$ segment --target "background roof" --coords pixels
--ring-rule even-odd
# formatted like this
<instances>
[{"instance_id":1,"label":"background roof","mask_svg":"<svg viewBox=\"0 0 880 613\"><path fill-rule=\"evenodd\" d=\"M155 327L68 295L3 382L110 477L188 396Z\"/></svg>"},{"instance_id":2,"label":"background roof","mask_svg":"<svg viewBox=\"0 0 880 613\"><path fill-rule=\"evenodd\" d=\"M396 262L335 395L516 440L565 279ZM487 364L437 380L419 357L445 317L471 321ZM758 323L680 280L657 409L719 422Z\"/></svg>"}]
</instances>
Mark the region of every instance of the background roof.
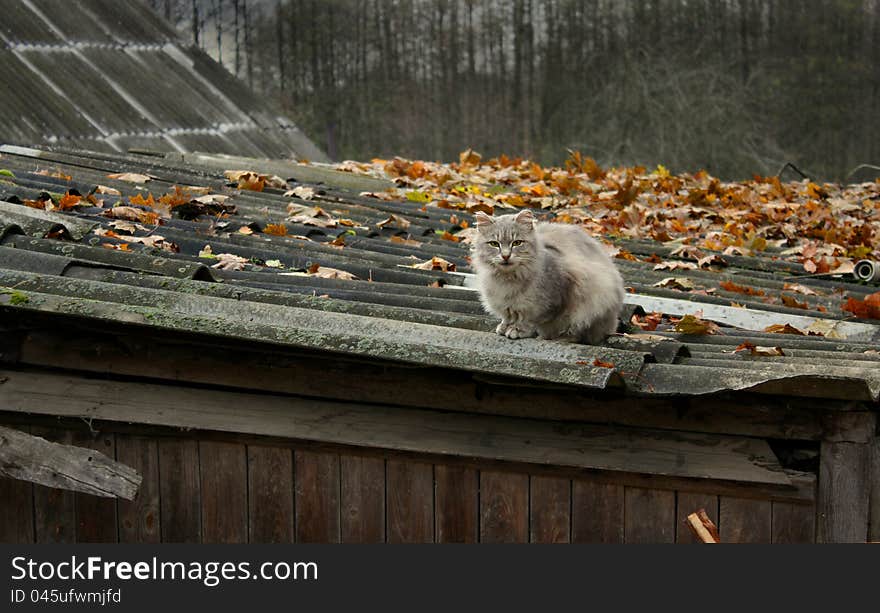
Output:
<instances>
[{"instance_id":1,"label":"background roof","mask_svg":"<svg viewBox=\"0 0 880 613\"><path fill-rule=\"evenodd\" d=\"M290 121L199 49L183 43L172 28L140 2L107 0L70 0L62 4L54 0L0 0L0 126L0 142L26 145L54 143L85 147L93 150L122 152L135 148L178 152L199 151L279 158L291 156L325 162L326 156Z\"/></svg>"}]
</instances>

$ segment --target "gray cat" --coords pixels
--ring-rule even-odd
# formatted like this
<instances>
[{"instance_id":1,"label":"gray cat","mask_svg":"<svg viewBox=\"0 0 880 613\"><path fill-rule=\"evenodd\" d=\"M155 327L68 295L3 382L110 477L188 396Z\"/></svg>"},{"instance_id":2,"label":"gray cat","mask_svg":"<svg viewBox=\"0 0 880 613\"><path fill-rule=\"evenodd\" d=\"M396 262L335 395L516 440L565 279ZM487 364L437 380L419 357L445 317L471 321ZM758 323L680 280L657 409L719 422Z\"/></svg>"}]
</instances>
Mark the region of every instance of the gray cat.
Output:
<instances>
[{"instance_id":1,"label":"gray cat","mask_svg":"<svg viewBox=\"0 0 880 613\"><path fill-rule=\"evenodd\" d=\"M478 232L474 240L472 261L476 271L479 290L484 307L491 313L502 319L495 332L512 339L533 337L596 344L615 331L624 296L623 281L612 260L599 243L575 225L536 223L530 211L524 210L518 214L491 217L483 213L476 214Z\"/></svg>"}]
</instances>

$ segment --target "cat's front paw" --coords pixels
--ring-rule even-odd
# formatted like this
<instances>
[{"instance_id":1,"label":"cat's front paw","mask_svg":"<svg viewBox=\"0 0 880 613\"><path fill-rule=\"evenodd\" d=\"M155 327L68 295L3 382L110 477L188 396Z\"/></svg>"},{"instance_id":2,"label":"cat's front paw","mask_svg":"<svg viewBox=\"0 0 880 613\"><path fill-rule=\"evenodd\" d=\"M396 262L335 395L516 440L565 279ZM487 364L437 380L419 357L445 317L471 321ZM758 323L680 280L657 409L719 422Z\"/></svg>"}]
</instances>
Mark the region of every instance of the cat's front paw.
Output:
<instances>
[{"instance_id":1,"label":"cat's front paw","mask_svg":"<svg viewBox=\"0 0 880 613\"><path fill-rule=\"evenodd\" d=\"M535 336L536 333L535 330L520 327L518 326L512 325L508 327L505 333L505 336L510 339L514 339L529 338Z\"/></svg>"},{"instance_id":2,"label":"cat's front paw","mask_svg":"<svg viewBox=\"0 0 880 613\"><path fill-rule=\"evenodd\" d=\"M500 335L505 336L510 326L507 322L501 321L503 322L499 323L495 330L496 334Z\"/></svg>"}]
</instances>

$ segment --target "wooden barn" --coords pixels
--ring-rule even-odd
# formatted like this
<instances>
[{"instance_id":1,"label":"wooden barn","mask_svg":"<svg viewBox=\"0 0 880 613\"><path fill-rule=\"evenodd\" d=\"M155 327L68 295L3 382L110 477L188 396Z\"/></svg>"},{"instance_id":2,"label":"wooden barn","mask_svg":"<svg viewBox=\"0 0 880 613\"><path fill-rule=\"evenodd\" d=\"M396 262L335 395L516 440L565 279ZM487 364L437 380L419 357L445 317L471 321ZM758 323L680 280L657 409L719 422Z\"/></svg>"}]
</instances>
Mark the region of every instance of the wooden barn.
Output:
<instances>
[{"instance_id":1,"label":"wooden barn","mask_svg":"<svg viewBox=\"0 0 880 613\"><path fill-rule=\"evenodd\" d=\"M800 280L816 290L806 311L735 297L745 308L732 308L724 292L697 296L654 285L665 274L642 261L617 260L630 290L624 321L641 309L681 316L698 310L724 326L721 334L688 336L669 331L611 337L602 347L499 338L471 288L466 245L440 237L462 225L448 210L357 195L382 184L297 165L205 156L139 155L4 146L0 153L0 397L0 438L0 473L22 477L26 467L9 459L14 441L33 437L102 452L92 460L134 468L141 479L133 500L46 487L37 478L0 478L0 541L9 542L690 542L683 518L702 507L719 527L722 542L861 542L880 538L880 473L876 421L880 383L879 327L847 318L829 289L838 285L857 297L877 290L842 278ZM725 279L772 291L797 270L780 260L732 255L722 271L682 270L696 284ZM772 323L824 327L825 337L761 333ZM785 355L757 357L732 350L745 343L780 346ZM660 253L665 246L629 240L624 247L634 254ZM248 178L222 171L252 170L263 192L245 190ZM308 172L325 172L321 186L302 183ZM437 256L447 263L439 269L424 264ZM59 205L65 195L78 201L71 208Z\"/></svg>"}]
</instances>

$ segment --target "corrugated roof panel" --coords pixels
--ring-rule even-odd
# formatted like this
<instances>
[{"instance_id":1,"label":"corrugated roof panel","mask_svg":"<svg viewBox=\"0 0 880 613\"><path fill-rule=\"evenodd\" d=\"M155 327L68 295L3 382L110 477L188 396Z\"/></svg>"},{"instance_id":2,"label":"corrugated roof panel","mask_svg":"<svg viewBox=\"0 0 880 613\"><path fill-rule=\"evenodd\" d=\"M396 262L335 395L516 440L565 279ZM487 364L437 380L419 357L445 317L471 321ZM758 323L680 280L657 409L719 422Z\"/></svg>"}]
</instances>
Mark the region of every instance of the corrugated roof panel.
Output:
<instances>
[{"instance_id":1,"label":"corrugated roof panel","mask_svg":"<svg viewBox=\"0 0 880 613\"><path fill-rule=\"evenodd\" d=\"M54 32L41 17L34 12L22 0L0 0L0 36L12 43L37 44L57 44L61 42L61 38ZM55 2L56 10L59 3Z\"/></svg>"},{"instance_id":2,"label":"corrugated roof panel","mask_svg":"<svg viewBox=\"0 0 880 613\"><path fill-rule=\"evenodd\" d=\"M72 185L86 193L98 182L121 190L123 197L106 197L104 207L79 208L70 212L49 214L11 203L0 207L0 227L22 227L30 236L3 235L3 249L25 251L33 256L18 258L0 251L0 284L32 294L31 309L110 322L124 313L124 321L214 336L293 345L320 351L340 351L367 359L392 360L447 367L548 383L593 387L623 385L631 394L677 396L743 392L875 402L880 394L878 322L844 322L864 327L866 341L774 334L725 326L715 335L689 336L661 330L646 338L617 336L601 347L503 339L491 333L495 322L485 315L466 274L411 269L409 264L440 255L467 271L467 245L438 239L437 232L454 229L448 211L422 210L413 204L364 198L330 186L313 185L314 199L306 201L284 196L281 188L249 193L228 186L221 169L190 165L191 156L143 157L6 149L0 164L17 175L0 188L18 199L35 197L42 189L60 192ZM132 184L107 178L107 174L123 170L154 175L144 187L157 197L178 185L206 185L237 209L223 218L212 212L189 221L177 215L157 227L150 224L111 236L106 231L119 229L106 214L107 208L138 191ZM751 275L773 290L783 276L730 267L719 273L678 269L673 275L699 281ZM350 220L350 225L314 225L286 220L288 203L319 207L333 218ZM653 299L652 267L621 264L626 281L638 289L629 297ZM664 290L677 312L709 311L702 296ZM804 309L782 311L756 300L754 308L735 311L789 320ZM241 257L240 270L221 270L218 260L201 253L210 244L214 256L223 253ZM746 343L781 348L784 355L763 357L735 350ZM358 279L322 278L308 273L314 265L353 273ZM378 225L394 213L410 222L406 231ZM260 161L230 157L230 168L260 170ZM290 236L281 237L261 232L270 223L287 223ZM809 311L811 317L834 325L844 314ZM36 166L71 174L71 180L32 173ZM61 228L78 244L40 237ZM147 247L142 243L159 240L176 245L173 251ZM845 288L872 291L842 278L835 282ZM799 277L798 282L811 287L825 287L813 278Z\"/></svg>"},{"instance_id":3,"label":"corrugated roof panel","mask_svg":"<svg viewBox=\"0 0 880 613\"><path fill-rule=\"evenodd\" d=\"M129 100L133 97L149 98L148 91L130 91L126 89L118 89L102 72L100 65L92 63L79 50L66 48L55 51L25 50L19 52L53 83L62 90L64 95L76 109L98 122L106 133L154 132L160 130L160 125L150 120L146 114L133 107Z\"/></svg>"},{"instance_id":4,"label":"corrugated roof panel","mask_svg":"<svg viewBox=\"0 0 880 613\"><path fill-rule=\"evenodd\" d=\"M10 141L26 144L33 144L35 140L41 140L56 137L64 138L99 134L97 130L66 97L55 94L49 84L26 65L19 56L19 52L14 52L7 49L0 49L0 77L4 85L0 89L0 111L4 116L2 123ZM21 54L28 60L28 54Z\"/></svg>"}]
</instances>

